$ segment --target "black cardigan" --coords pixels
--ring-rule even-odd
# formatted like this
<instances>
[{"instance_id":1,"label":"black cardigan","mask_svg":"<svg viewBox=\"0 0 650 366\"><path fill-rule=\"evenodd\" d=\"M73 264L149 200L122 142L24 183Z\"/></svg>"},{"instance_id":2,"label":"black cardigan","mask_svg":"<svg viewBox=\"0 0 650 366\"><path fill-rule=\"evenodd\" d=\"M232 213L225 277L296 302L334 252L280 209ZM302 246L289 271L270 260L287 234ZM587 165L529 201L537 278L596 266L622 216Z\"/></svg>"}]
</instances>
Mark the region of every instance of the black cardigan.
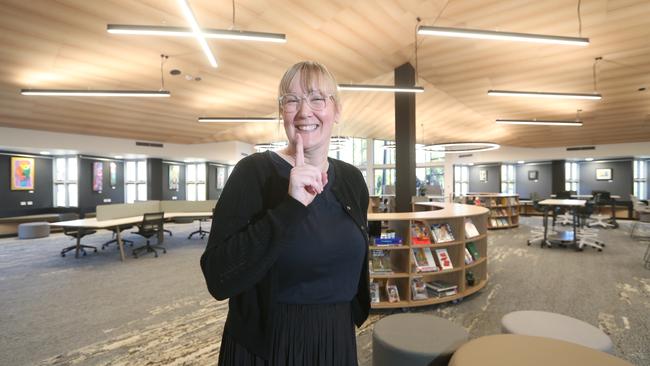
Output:
<instances>
[{"instance_id":1,"label":"black cardigan","mask_svg":"<svg viewBox=\"0 0 650 366\"><path fill-rule=\"evenodd\" d=\"M251 352L267 360L270 352L270 336L273 326L271 316L277 292L277 269L275 263L284 244L283 238L287 228L297 224L309 213L304 205L288 195L288 180L277 173L271 159L270 152L253 154L241 160L235 167L215 207L208 244L201 258L201 267L210 293L218 300L229 298L229 310L225 327L231 336ZM329 163L333 166L336 178L331 189L335 196L357 225L368 243L367 220L368 192L365 181L357 168L342 161L330 158ZM369 295L368 260L366 252L356 295L352 302L353 320L358 327L367 319L370 306Z\"/></svg>"}]
</instances>

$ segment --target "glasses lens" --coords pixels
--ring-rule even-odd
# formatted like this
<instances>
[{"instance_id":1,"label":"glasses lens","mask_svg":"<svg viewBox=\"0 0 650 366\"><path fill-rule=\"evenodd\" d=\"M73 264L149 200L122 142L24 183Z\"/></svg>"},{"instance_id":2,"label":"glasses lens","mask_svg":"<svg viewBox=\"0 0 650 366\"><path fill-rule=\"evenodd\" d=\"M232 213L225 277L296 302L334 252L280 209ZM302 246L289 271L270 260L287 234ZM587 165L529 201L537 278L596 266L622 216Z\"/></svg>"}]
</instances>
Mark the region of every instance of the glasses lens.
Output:
<instances>
[{"instance_id":1,"label":"glasses lens","mask_svg":"<svg viewBox=\"0 0 650 366\"><path fill-rule=\"evenodd\" d=\"M292 112L296 111L300 102L300 98L298 96L291 94L287 94L281 97L281 103L283 110L284 110L288 112Z\"/></svg>"},{"instance_id":2,"label":"glasses lens","mask_svg":"<svg viewBox=\"0 0 650 366\"><path fill-rule=\"evenodd\" d=\"M326 97L323 95L319 93L309 93L308 98L309 104L312 109L315 110L319 111L324 109L325 107L326 101Z\"/></svg>"},{"instance_id":3,"label":"glasses lens","mask_svg":"<svg viewBox=\"0 0 650 366\"><path fill-rule=\"evenodd\" d=\"M289 112L294 112L298 110L299 106L303 99L304 99L312 110L319 111L323 110L326 106L326 102L328 97L320 93L312 92L306 96L302 97L292 94L286 94L280 98L280 102L282 107L284 111Z\"/></svg>"}]
</instances>

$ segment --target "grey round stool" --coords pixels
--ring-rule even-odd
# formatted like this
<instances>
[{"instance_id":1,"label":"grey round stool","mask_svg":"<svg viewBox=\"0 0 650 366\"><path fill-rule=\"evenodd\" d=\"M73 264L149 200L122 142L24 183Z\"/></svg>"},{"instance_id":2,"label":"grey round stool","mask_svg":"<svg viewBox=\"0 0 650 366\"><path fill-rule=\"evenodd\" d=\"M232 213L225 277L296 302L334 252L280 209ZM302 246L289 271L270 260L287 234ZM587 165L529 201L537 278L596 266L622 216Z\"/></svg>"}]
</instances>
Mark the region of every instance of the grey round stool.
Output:
<instances>
[{"instance_id":1,"label":"grey round stool","mask_svg":"<svg viewBox=\"0 0 650 366\"><path fill-rule=\"evenodd\" d=\"M555 313L540 311L516 311L507 314L501 318L502 330L505 333L535 336L557 339L581 345L586 347L613 354L614 350L613 344L608 335L598 328L580 320L564 315Z\"/></svg>"},{"instance_id":2,"label":"grey round stool","mask_svg":"<svg viewBox=\"0 0 650 366\"><path fill-rule=\"evenodd\" d=\"M40 238L49 236L50 232L50 227L48 222L32 222L28 223L22 223L18 225L18 238L23 239Z\"/></svg>"},{"instance_id":3,"label":"grey round stool","mask_svg":"<svg viewBox=\"0 0 650 366\"><path fill-rule=\"evenodd\" d=\"M431 315L407 313L391 315L380 320L374 325L373 338L373 366L393 366L398 365L421 366L433 366L446 365L455 350L469 339L469 334L464 328L455 324L448 320Z\"/></svg>"}]
</instances>

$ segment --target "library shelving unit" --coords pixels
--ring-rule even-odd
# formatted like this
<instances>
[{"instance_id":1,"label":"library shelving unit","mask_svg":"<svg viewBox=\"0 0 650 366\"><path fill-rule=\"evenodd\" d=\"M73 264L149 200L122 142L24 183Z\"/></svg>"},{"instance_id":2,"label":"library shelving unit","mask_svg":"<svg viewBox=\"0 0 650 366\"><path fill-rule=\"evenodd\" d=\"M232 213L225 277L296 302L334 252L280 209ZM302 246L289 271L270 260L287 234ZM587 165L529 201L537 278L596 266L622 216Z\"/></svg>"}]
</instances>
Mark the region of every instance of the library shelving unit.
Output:
<instances>
[{"instance_id":1,"label":"library shelving unit","mask_svg":"<svg viewBox=\"0 0 650 366\"><path fill-rule=\"evenodd\" d=\"M491 193L468 193L462 197L462 202L467 203L480 201L480 205L489 209L490 211L488 218L488 229L503 229L519 227L519 211L520 209L519 194Z\"/></svg>"},{"instance_id":2,"label":"library shelving unit","mask_svg":"<svg viewBox=\"0 0 650 366\"><path fill-rule=\"evenodd\" d=\"M371 236L369 257L372 262L373 251L382 251L387 254L392 273L376 273L370 263L370 281L378 284L380 301L371 304L373 309L392 308L404 308L429 305L457 300L474 293L487 285L487 219L489 210L483 207L453 203L429 202L414 203L414 212L388 213L368 213L369 222L381 222L382 232L391 231L404 240L401 245L376 245L373 237ZM433 272L418 272L412 249L429 248L432 252L441 248L446 248L454 268ZM432 239L430 244L414 244L411 235L411 226L414 222L429 226L433 224L448 224L453 235L453 241L436 244ZM412 285L414 279L420 279L424 282L439 281L457 286L457 293L448 296L438 297L430 296L426 299L414 300ZM479 255L471 264L465 264L465 246L472 241ZM389 303L386 285L396 285L399 295L399 301ZM466 220L471 221L478 231L478 235L466 239L465 228ZM468 272L473 272L474 285L468 285L467 277Z\"/></svg>"}]
</instances>

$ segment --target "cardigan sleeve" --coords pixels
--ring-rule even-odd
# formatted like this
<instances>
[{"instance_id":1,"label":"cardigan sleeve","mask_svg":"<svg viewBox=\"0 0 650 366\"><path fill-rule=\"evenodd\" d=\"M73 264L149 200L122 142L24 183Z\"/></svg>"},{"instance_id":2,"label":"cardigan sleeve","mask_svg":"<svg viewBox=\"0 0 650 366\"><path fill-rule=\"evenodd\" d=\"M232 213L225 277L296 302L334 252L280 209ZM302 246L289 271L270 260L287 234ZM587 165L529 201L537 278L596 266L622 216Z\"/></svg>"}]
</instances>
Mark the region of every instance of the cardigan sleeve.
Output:
<instances>
[{"instance_id":1,"label":"cardigan sleeve","mask_svg":"<svg viewBox=\"0 0 650 366\"><path fill-rule=\"evenodd\" d=\"M287 194L278 205L265 211L264 198L264 186L268 174L263 174L264 168L259 166L253 156L242 160L237 164L227 182L215 208L208 243L200 262L209 292L219 301L236 295L249 289L262 279L277 259L282 239L288 229L301 221L308 213L307 207Z\"/></svg>"}]
</instances>

